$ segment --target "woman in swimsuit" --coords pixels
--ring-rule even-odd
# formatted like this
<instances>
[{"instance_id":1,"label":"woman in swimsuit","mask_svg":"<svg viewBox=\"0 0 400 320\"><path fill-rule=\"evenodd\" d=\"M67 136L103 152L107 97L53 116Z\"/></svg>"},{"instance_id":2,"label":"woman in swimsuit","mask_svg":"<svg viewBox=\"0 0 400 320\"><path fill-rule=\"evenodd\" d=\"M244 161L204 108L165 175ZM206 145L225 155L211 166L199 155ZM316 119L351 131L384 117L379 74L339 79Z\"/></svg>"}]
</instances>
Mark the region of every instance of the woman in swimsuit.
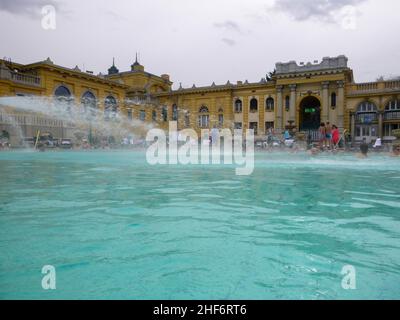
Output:
<instances>
[{"instance_id":1,"label":"woman in swimsuit","mask_svg":"<svg viewBox=\"0 0 400 320\"><path fill-rule=\"evenodd\" d=\"M325 130L326 132L326 146L330 148L331 148L332 144L332 128L330 124L330 122L327 122Z\"/></svg>"},{"instance_id":2,"label":"woman in swimsuit","mask_svg":"<svg viewBox=\"0 0 400 320\"><path fill-rule=\"evenodd\" d=\"M334 147L337 147L340 140L340 133L337 126L335 125L333 125L332 128L333 128L332 133L332 139Z\"/></svg>"},{"instance_id":3,"label":"woman in swimsuit","mask_svg":"<svg viewBox=\"0 0 400 320\"><path fill-rule=\"evenodd\" d=\"M326 132L325 123L321 123L319 130L319 134L320 138L319 136L320 148L322 149L324 148L324 144L326 137Z\"/></svg>"}]
</instances>

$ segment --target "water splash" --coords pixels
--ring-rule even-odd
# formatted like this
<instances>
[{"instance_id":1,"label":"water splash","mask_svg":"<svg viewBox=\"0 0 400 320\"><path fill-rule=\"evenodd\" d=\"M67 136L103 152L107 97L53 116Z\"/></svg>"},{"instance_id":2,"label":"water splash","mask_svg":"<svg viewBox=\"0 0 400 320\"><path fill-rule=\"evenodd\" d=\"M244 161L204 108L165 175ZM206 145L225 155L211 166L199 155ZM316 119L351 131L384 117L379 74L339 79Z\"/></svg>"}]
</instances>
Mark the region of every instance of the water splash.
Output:
<instances>
[{"instance_id":1,"label":"water splash","mask_svg":"<svg viewBox=\"0 0 400 320\"><path fill-rule=\"evenodd\" d=\"M144 137L147 131L155 126L139 120L129 118L120 112L116 112L112 110L104 111L97 106L94 108L88 108L81 104L76 104L70 101L61 101L47 97L40 97L15 96L11 97L0 97L0 111L3 114L8 114L10 110L27 113L33 116L41 115L52 120L58 120L73 130L73 135L94 136L101 138L113 137L117 141L121 141L128 136L133 140L138 140ZM14 122L13 125L17 128L22 139L23 136L20 123ZM140 106L140 103L135 104Z\"/></svg>"},{"instance_id":2,"label":"water splash","mask_svg":"<svg viewBox=\"0 0 400 320\"><path fill-rule=\"evenodd\" d=\"M23 131L21 127L18 123L15 118L8 114L7 112L3 111L1 114L6 123L10 125L16 132L18 137L22 143L22 145L25 149L27 146L27 144L25 143Z\"/></svg>"}]
</instances>

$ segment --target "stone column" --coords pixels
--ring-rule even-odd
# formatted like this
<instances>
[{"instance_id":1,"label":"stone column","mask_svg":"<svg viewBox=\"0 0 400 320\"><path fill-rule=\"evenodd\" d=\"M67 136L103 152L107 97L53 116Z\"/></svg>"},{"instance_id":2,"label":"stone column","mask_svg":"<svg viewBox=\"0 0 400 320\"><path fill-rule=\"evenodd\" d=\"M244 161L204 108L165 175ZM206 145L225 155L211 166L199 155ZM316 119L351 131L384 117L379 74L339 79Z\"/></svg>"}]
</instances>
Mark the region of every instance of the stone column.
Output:
<instances>
[{"instance_id":1,"label":"stone column","mask_svg":"<svg viewBox=\"0 0 400 320\"><path fill-rule=\"evenodd\" d=\"M321 122L327 123L326 122L328 121L329 109L329 82L323 82L322 85L322 103Z\"/></svg>"},{"instance_id":2,"label":"stone column","mask_svg":"<svg viewBox=\"0 0 400 320\"><path fill-rule=\"evenodd\" d=\"M383 139L383 119L384 111L378 111L378 134L379 138Z\"/></svg>"},{"instance_id":3,"label":"stone column","mask_svg":"<svg viewBox=\"0 0 400 320\"><path fill-rule=\"evenodd\" d=\"M258 119L259 117L259 122L258 127L259 125L258 131L259 135L263 135L266 133L265 130L265 115L266 105L265 100L266 102L266 97L264 96L260 96L259 110L259 114Z\"/></svg>"},{"instance_id":4,"label":"stone column","mask_svg":"<svg viewBox=\"0 0 400 320\"><path fill-rule=\"evenodd\" d=\"M250 107L249 100L249 96L244 96L242 102L243 103L242 108L242 118L243 120L242 125L242 129L245 134L246 131L249 127L249 113Z\"/></svg>"},{"instance_id":5,"label":"stone column","mask_svg":"<svg viewBox=\"0 0 400 320\"><path fill-rule=\"evenodd\" d=\"M295 124L296 114L296 91L297 85L295 84L291 84L290 87L291 94L290 95L290 104L289 119L290 121L294 121Z\"/></svg>"},{"instance_id":6,"label":"stone column","mask_svg":"<svg viewBox=\"0 0 400 320\"><path fill-rule=\"evenodd\" d=\"M345 110L344 99L344 81L338 81L337 84L338 88L337 103L337 125L340 131L342 132L344 129L344 114Z\"/></svg>"},{"instance_id":7,"label":"stone column","mask_svg":"<svg viewBox=\"0 0 400 320\"><path fill-rule=\"evenodd\" d=\"M354 144L355 132L355 114L356 113L352 112L350 114L351 131L352 144L353 142Z\"/></svg>"},{"instance_id":8,"label":"stone column","mask_svg":"<svg viewBox=\"0 0 400 320\"><path fill-rule=\"evenodd\" d=\"M276 87L277 93L277 106L276 127L278 133L282 132L283 113L283 86L278 86Z\"/></svg>"}]
</instances>

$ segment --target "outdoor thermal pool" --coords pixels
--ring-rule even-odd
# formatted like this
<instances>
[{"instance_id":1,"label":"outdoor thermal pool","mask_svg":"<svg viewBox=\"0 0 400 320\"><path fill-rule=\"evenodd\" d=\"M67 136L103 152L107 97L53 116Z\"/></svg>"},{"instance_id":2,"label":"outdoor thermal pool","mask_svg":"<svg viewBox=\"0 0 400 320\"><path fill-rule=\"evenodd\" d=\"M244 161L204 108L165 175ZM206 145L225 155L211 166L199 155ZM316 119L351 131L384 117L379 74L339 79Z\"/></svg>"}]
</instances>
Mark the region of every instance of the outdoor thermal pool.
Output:
<instances>
[{"instance_id":1,"label":"outdoor thermal pool","mask_svg":"<svg viewBox=\"0 0 400 320\"><path fill-rule=\"evenodd\" d=\"M305 154L260 153L256 155L255 172L250 176L236 176L234 166L149 166L143 152L0 152L0 299L230 299L400 299L400 159L372 155L369 159L359 160L354 155L318 156L313 158ZM56 267L56 290L43 291L41 270L46 264ZM343 290L341 270L348 264L356 269L356 290Z\"/></svg>"}]
</instances>

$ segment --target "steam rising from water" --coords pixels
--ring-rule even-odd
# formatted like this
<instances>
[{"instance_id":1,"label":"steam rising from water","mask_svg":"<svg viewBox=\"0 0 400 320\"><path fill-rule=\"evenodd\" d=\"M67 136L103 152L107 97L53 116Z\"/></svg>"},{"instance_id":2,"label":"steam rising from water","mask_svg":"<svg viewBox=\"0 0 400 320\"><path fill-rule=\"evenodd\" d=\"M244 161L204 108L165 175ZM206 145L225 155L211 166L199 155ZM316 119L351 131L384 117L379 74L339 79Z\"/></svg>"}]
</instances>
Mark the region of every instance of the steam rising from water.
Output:
<instances>
[{"instance_id":1,"label":"steam rising from water","mask_svg":"<svg viewBox=\"0 0 400 320\"><path fill-rule=\"evenodd\" d=\"M80 104L76 104L70 101L60 101L46 97L0 97L0 111L7 116L8 108L21 112L26 112L36 115L42 115L53 120L59 120L74 128L76 132L88 133L90 129L93 135L104 137L108 137L112 136L121 139L125 137L139 138L145 135L147 131L153 128L153 125L137 120L128 118L120 112L116 112L110 111L108 120L103 109L97 108L85 108ZM15 123L11 125L15 126Z\"/></svg>"}]
</instances>

